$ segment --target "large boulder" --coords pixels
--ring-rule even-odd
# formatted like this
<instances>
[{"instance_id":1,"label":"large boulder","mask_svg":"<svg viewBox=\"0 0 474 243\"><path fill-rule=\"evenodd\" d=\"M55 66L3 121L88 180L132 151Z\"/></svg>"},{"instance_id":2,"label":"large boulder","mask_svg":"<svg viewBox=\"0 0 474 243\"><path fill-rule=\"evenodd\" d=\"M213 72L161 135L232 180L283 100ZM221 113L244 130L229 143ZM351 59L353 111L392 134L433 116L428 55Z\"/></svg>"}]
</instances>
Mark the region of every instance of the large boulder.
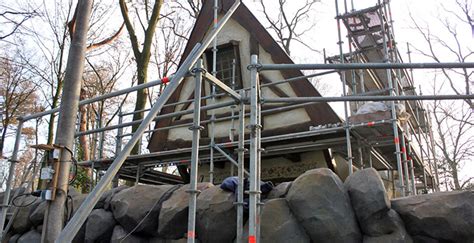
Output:
<instances>
[{"instance_id":1,"label":"large boulder","mask_svg":"<svg viewBox=\"0 0 474 243\"><path fill-rule=\"evenodd\" d=\"M110 203L114 195L127 188L129 187L125 185L121 185L123 186L116 187L109 190L103 193L101 197L94 207L95 209L102 208L106 210L109 210L110 208Z\"/></svg>"},{"instance_id":2,"label":"large boulder","mask_svg":"<svg viewBox=\"0 0 474 243\"><path fill-rule=\"evenodd\" d=\"M236 211L234 207L235 196L233 193L222 190L219 186L214 186L203 191L198 197L197 202L196 224L197 238L203 243L211 243L232 242L236 235Z\"/></svg>"},{"instance_id":3,"label":"large boulder","mask_svg":"<svg viewBox=\"0 0 474 243\"><path fill-rule=\"evenodd\" d=\"M189 190L189 185L186 185L173 192L170 198L162 204L159 216L158 225L158 233L160 237L167 239L179 239L185 236L187 229L188 215L189 197L189 193L186 191ZM213 187L213 183L197 183L197 189L201 191Z\"/></svg>"},{"instance_id":4,"label":"large boulder","mask_svg":"<svg viewBox=\"0 0 474 243\"><path fill-rule=\"evenodd\" d=\"M296 217L291 212L285 199L273 199L266 202L262 209L261 216L261 243L275 243L300 242L298 243L310 242L309 238L302 227L298 223Z\"/></svg>"},{"instance_id":5,"label":"large boulder","mask_svg":"<svg viewBox=\"0 0 474 243\"><path fill-rule=\"evenodd\" d=\"M40 243L41 241L41 234L39 233L35 230L31 230L21 236L16 242L17 243Z\"/></svg>"},{"instance_id":6,"label":"large boulder","mask_svg":"<svg viewBox=\"0 0 474 243\"><path fill-rule=\"evenodd\" d=\"M14 205L19 206L18 209L17 213L14 219L13 220L12 228L13 232L19 233L23 233L29 230L33 225L31 221L29 219L30 212L39 204L39 200L37 197L31 196L21 196L23 197L19 197L13 201Z\"/></svg>"},{"instance_id":7,"label":"large boulder","mask_svg":"<svg viewBox=\"0 0 474 243\"><path fill-rule=\"evenodd\" d=\"M449 192L437 193L401 198L392 200L392 207L400 215L404 222L409 233L415 238L419 239L423 238L449 242L474 242L474 191L463 191L461 192Z\"/></svg>"},{"instance_id":8,"label":"large boulder","mask_svg":"<svg viewBox=\"0 0 474 243\"><path fill-rule=\"evenodd\" d=\"M29 219L35 227L36 226L43 224L43 221L47 205L47 201L42 201L34 208L32 210L29 216Z\"/></svg>"},{"instance_id":9,"label":"large boulder","mask_svg":"<svg viewBox=\"0 0 474 243\"><path fill-rule=\"evenodd\" d=\"M268 193L267 198L268 199L284 198L287 194L291 186L291 183L293 182L282 182L275 187Z\"/></svg>"},{"instance_id":10,"label":"large boulder","mask_svg":"<svg viewBox=\"0 0 474 243\"><path fill-rule=\"evenodd\" d=\"M65 210L66 217L71 217L75 213L87 196L87 194L82 194L72 187L69 187L68 194L67 207L64 209L68 211L66 212ZM42 225L45 214L48 202L44 200L35 205L35 206L31 211L29 215L29 219L34 226Z\"/></svg>"},{"instance_id":11,"label":"large boulder","mask_svg":"<svg viewBox=\"0 0 474 243\"><path fill-rule=\"evenodd\" d=\"M94 242L98 240L108 240L111 236L114 228L116 224L116 222L113 216L112 212L101 209L96 209L91 212L88 218L86 223L85 236L85 242Z\"/></svg>"},{"instance_id":12,"label":"large boulder","mask_svg":"<svg viewBox=\"0 0 474 243\"><path fill-rule=\"evenodd\" d=\"M125 189L114 195L111 201L111 206L114 217L126 231L132 231L152 236L157 236L158 220L159 212L160 214L161 204L171 195L172 191L179 187L168 185L155 186L147 185L139 185Z\"/></svg>"},{"instance_id":13,"label":"large boulder","mask_svg":"<svg viewBox=\"0 0 474 243\"><path fill-rule=\"evenodd\" d=\"M404 224L397 212L392 209L391 208L388 212L381 214L380 213L381 217L372 218L372 223L365 227L369 233L364 235L364 243L369 243L383 242L387 243L394 242L398 242L409 243L413 241L411 237L407 232Z\"/></svg>"},{"instance_id":14,"label":"large boulder","mask_svg":"<svg viewBox=\"0 0 474 243\"><path fill-rule=\"evenodd\" d=\"M345 188L346 188L350 198L352 206L358 220L361 224L366 222L371 216L378 214L382 212L387 212L390 208L390 201L387 195L381 178L375 169L371 168L360 170L355 172L347 178L344 184Z\"/></svg>"},{"instance_id":15,"label":"large boulder","mask_svg":"<svg viewBox=\"0 0 474 243\"><path fill-rule=\"evenodd\" d=\"M122 226L118 225L116 225L113 230L113 232L109 242L112 243L147 243L148 241L144 238L131 234L125 230Z\"/></svg>"},{"instance_id":16,"label":"large boulder","mask_svg":"<svg viewBox=\"0 0 474 243\"><path fill-rule=\"evenodd\" d=\"M314 242L360 242L362 238L347 192L342 182L335 173L328 169L324 168L307 171L296 179L293 183L286 197L291 210Z\"/></svg>"}]
</instances>

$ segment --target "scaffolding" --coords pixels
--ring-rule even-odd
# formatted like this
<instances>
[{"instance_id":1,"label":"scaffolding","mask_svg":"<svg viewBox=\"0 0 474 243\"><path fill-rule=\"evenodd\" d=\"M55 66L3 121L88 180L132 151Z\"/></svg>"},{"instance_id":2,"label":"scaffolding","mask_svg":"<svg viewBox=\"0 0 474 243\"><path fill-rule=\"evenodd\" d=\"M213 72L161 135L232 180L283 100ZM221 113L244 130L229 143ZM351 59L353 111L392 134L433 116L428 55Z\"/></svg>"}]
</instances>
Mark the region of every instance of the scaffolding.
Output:
<instances>
[{"instance_id":1,"label":"scaffolding","mask_svg":"<svg viewBox=\"0 0 474 243\"><path fill-rule=\"evenodd\" d=\"M205 72L200 57L239 6L240 1L236 1L228 11L202 41L196 45L173 76L90 99L81 101L79 105L85 105L161 84L168 84L164 90L143 119L124 123L122 117L135 113L119 111L118 124L76 133L76 137L95 133L102 138L105 131L116 131L115 155L113 159L98 158L91 161L82 161L77 164L106 171L61 233L56 242L70 242L83 224L108 185L120 175L125 179L135 178L136 182L156 184L171 184L182 183L179 177L152 170L158 165L190 165L189 209L187 238L190 243L196 242L195 221L199 164L207 163L212 164L216 161L229 161L237 167L238 181L237 204L237 242L243 242L244 196L243 180L245 176L250 180L249 197L249 229L248 242L259 242L261 162L263 147L266 155L281 155L289 152L331 148L343 150L345 147L350 174L354 167L364 168L365 153L370 166L380 170L396 171L402 195L416 194L416 165L420 170L424 189L429 186L437 190L437 172L434 147L424 151L421 139L432 146L433 138L429 123L429 116L423 109L422 100L465 99L474 99L474 95L417 95L414 91L412 78L406 70L432 68L474 68L474 63L403 63L393 40L392 20L388 19L390 6L388 2L380 3L373 8L337 14L338 27L342 21L348 30L350 54L343 54L341 32L339 32L339 57L328 58L329 64L261 64L257 55L252 55L249 69L251 83L249 87L236 90L219 80L214 73ZM262 137L262 117L271 112L283 111L322 102L343 102L345 109L344 123L312 128L307 131L274 136ZM261 91L262 87L295 81L336 72L341 76L344 92L343 97L304 97L270 98L264 97ZM160 130L188 126L192 131L192 147L130 156L131 149L140 141L143 134ZM238 140L219 144L200 145L200 132L203 124L219 122L225 120L237 121ZM22 125L27 121L57 112L59 108L23 117L19 122L2 209L9 208L11 184L20 145ZM387 101L390 105L389 113L376 120L356 120L354 111L365 101ZM289 69L300 70L326 70L324 72L262 84L259 79L259 73L268 71ZM166 103L185 77L194 77L195 86L193 99L172 103ZM193 113L193 123L148 129L151 122L170 117L180 116ZM201 120L200 112L230 106L238 107L237 114L217 119ZM396 103L404 102L412 117L402 126L396 112ZM194 103L193 109L158 115L162 107L179 105L184 103ZM204 80L221 89L220 95L213 92L208 96L201 96L201 85ZM217 96L229 96L233 100L202 106L200 101L213 98ZM392 130L392 139L379 140L376 144L367 142L380 134ZM411 144L413 138L419 141L422 157L418 155ZM125 134L123 129L139 123L136 133ZM357 148L359 165L354 166L352 148ZM267 110L261 108L271 103L284 104L279 107ZM237 151L237 161L221 148ZM2 210L0 226L4 226L7 210ZM122 149L123 137L131 137ZM249 158L248 172L244 166L245 158ZM300 139L298 144L290 144L291 139ZM365 46L365 39L373 39L370 45ZM249 130L249 139L245 138L245 128ZM99 152L104 150L103 143L99 143ZM245 126L246 117L249 117L249 125ZM423 157L428 159L427 163L421 162ZM432 179L431 184L426 181L428 176ZM210 172L211 180L213 170L211 166ZM374 39L377 34L381 39Z\"/></svg>"}]
</instances>

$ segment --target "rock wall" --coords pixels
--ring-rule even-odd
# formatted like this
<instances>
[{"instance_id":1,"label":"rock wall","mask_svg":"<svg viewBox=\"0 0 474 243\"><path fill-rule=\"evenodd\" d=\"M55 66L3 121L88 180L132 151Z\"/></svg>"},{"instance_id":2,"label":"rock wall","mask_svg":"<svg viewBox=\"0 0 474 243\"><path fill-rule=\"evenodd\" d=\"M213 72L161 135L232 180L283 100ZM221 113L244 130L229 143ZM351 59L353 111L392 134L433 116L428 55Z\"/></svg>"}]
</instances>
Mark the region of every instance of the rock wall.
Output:
<instances>
[{"instance_id":1,"label":"rock wall","mask_svg":"<svg viewBox=\"0 0 474 243\"><path fill-rule=\"evenodd\" d=\"M347 178L344 183L330 169L314 169L304 173L294 181L278 185L265 199L261 212L261 243L298 242L460 242L472 243L474 239L474 191L439 193L401 198L389 201L380 176L374 169L359 170ZM137 185L133 187L120 187L107 191L101 198L73 242L118 242L171 243L186 242L188 203L188 185L164 186ZM235 242L236 233L236 220L235 195L209 183L201 183L197 186L202 192L198 195L196 221L196 235L198 242L207 243ZM46 202L34 201L30 206L22 208L4 242L13 243L29 243L40 242L43 219ZM67 214L72 215L86 196L70 190L71 198Z\"/></svg>"}]
</instances>

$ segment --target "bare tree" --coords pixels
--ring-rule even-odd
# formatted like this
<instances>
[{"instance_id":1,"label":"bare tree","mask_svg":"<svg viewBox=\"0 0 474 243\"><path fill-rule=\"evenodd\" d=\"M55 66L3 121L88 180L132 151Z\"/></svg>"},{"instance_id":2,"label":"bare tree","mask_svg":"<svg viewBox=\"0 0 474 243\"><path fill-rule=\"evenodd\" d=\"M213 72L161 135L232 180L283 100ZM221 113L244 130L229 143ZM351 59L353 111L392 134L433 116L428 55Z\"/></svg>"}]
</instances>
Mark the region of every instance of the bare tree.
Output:
<instances>
[{"instance_id":1,"label":"bare tree","mask_svg":"<svg viewBox=\"0 0 474 243\"><path fill-rule=\"evenodd\" d=\"M417 21L414 17L410 15L416 29L423 39L425 44L424 48L419 48L415 46L415 50L420 54L436 62L440 62L453 61L462 63L472 61L474 52L471 47L472 38L466 38L462 36L465 30L474 31L474 23L471 16L472 12L471 8L472 4L472 0L456 0L455 9L442 5L440 6L443 11L439 14L438 19L440 28L437 28L435 34L430 27L434 23L426 23L422 24ZM472 79L474 71L465 68L463 69L441 69L441 73L447 81L452 91L459 95L464 94L471 94L470 85L474 82ZM467 99L465 101L469 106L474 108L474 105L471 100Z\"/></svg>"},{"instance_id":2,"label":"bare tree","mask_svg":"<svg viewBox=\"0 0 474 243\"><path fill-rule=\"evenodd\" d=\"M262 11L269 24L267 28L273 31L276 35L277 41L290 56L291 52L291 44L294 42L301 44L311 50L317 51L307 43L303 38L305 34L312 30L315 25L314 21L308 21L311 17L311 13L315 3L319 2L319 0L311 0L299 1L296 4L296 1L279 0L278 1L272 0L270 1L260 0ZM270 5L275 5L275 1L277 5L277 9L269 8ZM292 11L294 5L296 5L296 10ZM293 5L292 8L288 5Z\"/></svg>"},{"instance_id":3,"label":"bare tree","mask_svg":"<svg viewBox=\"0 0 474 243\"><path fill-rule=\"evenodd\" d=\"M461 190L469 186L473 178L461 178L460 172L466 162L472 160L474 140L472 136L474 120L472 112L473 104L471 100L467 99L462 101L436 101L431 104L435 142L440 170L444 177L446 189ZM455 4L449 5L440 4L437 20L428 23L417 20L414 16L410 16L416 31L420 35L424 45L418 46L413 46L417 53L426 59L436 62L471 62L474 58L471 46L473 25L472 17L471 0L456 0ZM453 92L459 95L464 94L471 94L470 86L472 83L473 71L469 69L441 69L434 73L435 84L433 88L435 94L444 94ZM441 85L437 85L438 80L441 80ZM469 36L465 34L468 29Z\"/></svg>"},{"instance_id":4,"label":"bare tree","mask_svg":"<svg viewBox=\"0 0 474 243\"><path fill-rule=\"evenodd\" d=\"M147 0L142 4L135 3L131 6L136 14L135 19L137 23L141 28L143 32L144 38L143 45L139 41L137 35L135 23L130 16L129 10L125 0L120 0L119 2L121 11L129 36L137 68L137 82L139 85L147 82L148 78L148 69L150 61L152 45L156 27L160 18L160 12L163 5L163 0L155 0L154 4L150 4ZM135 111L140 111L146 108L147 100L147 89L137 90L135 106ZM133 115L133 120L138 120L143 119L144 113L142 112L138 112ZM139 149L136 145L132 151L132 154L137 154ZM132 127L133 132L138 128L138 124ZM140 10L144 14L139 14Z\"/></svg>"},{"instance_id":5,"label":"bare tree","mask_svg":"<svg viewBox=\"0 0 474 243\"><path fill-rule=\"evenodd\" d=\"M31 77L24 66L20 63L16 63L7 57L0 57L0 94L4 99L4 107L2 123L3 128L0 137L0 158L3 157L4 147L5 140L9 134L12 125L18 124L17 117L27 114L35 110L35 104L38 97L36 94L37 85L31 81Z\"/></svg>"},{"instance_id":6,"label":"bare tree","mask_svg":"<svg viewBox=\"0 0 474 243\"><path fill-rule=\"evenodd\" d=\"M464 180L460 178L459 173L467 162L471 162L474 155L474 139L472 136L474 129L472 125L474 121L474 116L469 106L463 102L455 101L449 102L435 101L433 107L433 114L437 138L435 143L438 151L438 160L439 166L449 180L447 185L453 190L463 190L470 184L474 177L465 178Z\"/></svg>"},{"instance_id":7,"label":"bare tree","mask_svg":"<svg viewBox=\"0 0 474 243\"><path fill-rule=\"evenodd\" d=\"M23 24L30 19L35 17L37 14L36 10L32 10L28 8L18 6L14 7L9 6L7 3L0 3L0 24L2 27L0 30L0 41L4 40L19 31Z\"/></svg>"}]
</instances>

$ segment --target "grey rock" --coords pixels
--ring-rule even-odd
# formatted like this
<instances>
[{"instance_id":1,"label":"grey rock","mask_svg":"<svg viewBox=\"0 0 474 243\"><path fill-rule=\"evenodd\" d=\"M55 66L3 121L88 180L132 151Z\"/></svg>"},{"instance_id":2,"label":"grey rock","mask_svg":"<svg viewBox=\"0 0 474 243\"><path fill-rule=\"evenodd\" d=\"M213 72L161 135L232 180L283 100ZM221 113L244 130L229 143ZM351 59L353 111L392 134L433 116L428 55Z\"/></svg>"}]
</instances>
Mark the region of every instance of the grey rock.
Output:
<instances>
[{"instance_id":1,"label":"grey rock","mask_svg":"<svg viewBox=\"0 0 474 243\"><path fill-rule=\"evenodd\" d=\"M19 243L40 243L41 241L41 234L39 233L35 230L31 230L21 236L16 242Z\"/></svg>"},{"instance_id":2,"label":"grey rock","mask_svg":"<svg viewBox=\"0 0 474 243\"><path fill-rule=\"evenodd\" d=\"M112 235L110 239L110 243L146 243L149 242L145 239L141 237L131 234L128 233L122 226L118 225L117 224L114 228Z\"/></svg>"},{"instance_id":3,"label":"grey rock","mask_svg":"<svg viewBox=\"0 0 474 243\"><path fill-rule=\"evenodd\" d=\"M158 235L163 238L170 239L179 239L185 236L187 229L188 215L189 197L189 193L185 191L189 190L189 185L186 185L173 192L171 196L168 200L164 201L161 207L158 224ZM213 183L197 183L197 189L201 191L213 187Z\"/></svg>"},{"instance_id":4,"label":"grey rock","mask_svg":"<svg viewBox=\"0 0 474 243\"><path fill-rule=\"evenodd\" d=\"M43 227L43 225L39 225L35 227L35 228L38 233L42 233Z\"/></svg>"},{"instance_id":5,"label":"grey rock","mask_svg":"<svg viewBox=\"0 0 474 243\"><path fill-rule=\"evenodd\" d=\"M97 240L105 240L110 239L114 229L116 222L113 216L112 212L101 209L96 209L92 211L87 220L85 232L85 242L94 242Z\"/></svg>"},{"instance_id":6,"label":"grey rock","mask_svg":"<svg viewBox=\"0 0 474 243\"><path fill-rule=\"evenodd\" d=\"M185 238L175 240L171 239L154 238L150 238L152 239L149 239L148 243L187 243L187 239ZM199 240L197 239L194 240L196 241L194 242L199 243Z\"/></svg>"},{"instance_id":7,"label":"grey rock","mask_svg":"<svg viewBox=\"0 0 474 243\"><path fill-rule=\"evenodd\" d=\"M380 176L375 169L371 168L360 170L355 172L346 179L344 185L348 192L354 211L359 222L364 222L373 215L382 212L387 212L390 208L390 202L385 190L382 180Z\"/></svg>"},{"instance_id":8,"label":"grey rock","mask_svg":"<svg viewBox=\"0 0 474 243\"><path fill-rule=\"evenodd\" d=\"M407 232L402 220L396 211L391 209L387 213L379 214L384 216L378 218L372 217L372 224L368 227L366 227L371 234L372 235L364 235L364 242L405 242L409 243L413 241L411 237Z\"/></svg>"},{"instance_id":9,"label":"grey rock","mask_svg":"<svg viewBox=\"0 0 474 243\"><path fill-rule=\"evenodd\" d=\"M392 200L392 208L397 211L403 220L410 235L416 238L427 237L435 240L453 242L474 242L474 191L463 191L461 192L449 192L437 193L408 197Z\"/></svg>"},{"instance_id":10,"label":"grey rock","mask_svg":"<svg viewBox=\"0 0 474 243\"><path fill-rule=\"evenodd\" d=\"M236 235L236 211L234 207L235 196L233 193L224 191L218 185L205 190L198 196L197 203L196 224L197 238L203 243L211 243L232 242Z\"/></svg>"},{"instance_id":11,"label":"grey rock","mask_svg":"<svg viewBox=\"0 0 474 243\"><path fill-rule=\"evenodd\" d=\"M347 192L342 182L335 173L328 169L322 168L307 171L293 182L291 187L286 197L291 210L314 242L360 242L362 238Z\"/></svg>"},{"instance_id":12,"label":"grey rock","mask_svg":"<svg viewBox=\"0 0 474 243\"><path fill-rule=\"evenodd\" d=\"M103 194L95 206L94 209L102 208L106 210L110 210L110 203L114 195L127 188L129 187L125 185L123 185L118 187L110 189Z\"/></svg>"},{"instance_id":13,"label":"grey rock","mask_svg":"<svg viewBox=\"0 0 474 243\"><path fill-rule=\"evenodd\" d=\"M34 208L32 210L29 216L29 219L35 227L36 226L41 225L43 222L44 217L47 205L47 203L46 201L42 201Z\"/></svg>"},{"instance_id":14,"label":"grey rock","mask_svg":"<svg viewBox=\"0 0 474 243\"><path fill-rule=\"evenodd\" d=\"M375 169L371 168L360 170L355 172L346 179L344 185L348 192L354 212L356 216L363 234L369 236L380 236L388 234L397 230L397 225L395 221L393 221L400 217L392 217L395 212L388 215L391 206L381 178Z\"/></svg>"},{"instance_id":15,"label":"grey rock","mask_svg":"<svg viewBox=\"0 0 474 243\"><path fill-rule=\"evenodd\" d=\"M297 242L299 243L310 242L309 238L302 227L298 223L296 217L291 212L285 199L274 199L267 201L263 207L261 215L261 243L278 243Z\"/></svg>"},{"instance_id":16,"label":"grey rock","mask_svg":"<svg viewBox=\"0 0 474 243\"><path fill-rule=\"evenodd\" d=\"M136 186L125 189L114 195L111 201L111 206L114 217L126 231L133 231L137 233L142 233L153 236L157 236L158 220L158 216L160 209L160 200L164 194L174 187L169 185L156 186L146 185L136 185Z\"/></svg>"},{"instance_id":17,"label":"grey rock","mask_svg":"<svg viewBox=\"0 0 474 243\"><path fill-rule=\"evenodd\" d=\"M21 234L16 234L12 236L8 239L8 243L17 243L18 240L21 236Z\"/></svg>"},{"instance_id":18,"label":"grey rock","mask_svg":"<svg viewBox=\"0 0 474 243\"><path fill-rule=\"evenodd\" d=\"M29 230L33 225L31 221L29 219L30 212L39 204L39 200L37 197L31 196L25 196L19 198L15 200L15 204L19 206L24 205L26 205L24 207L20 207L18 208L18 212L13 220L12 228L13 232L18 233L23 233Z\"/></svg>"},{"instance_id":19,"label":"grey rock","mask_svg":"<svg viewBox=\"0 0 474 243\"><path fill-rule=\"evenodd\" d=\"M68 198L67 210L68 210L66 215L67 217L71 217L80 206L87 196L87 194L82 194L72 187L69 187L69 194L70 198ZM34 208L32 208L31 212L29 215L29 219L34 226L37 226L42 224L47 206L47 201L42 200L44 201L39 202Z\"/></svg>"},{"instance_id":20,"label":"grey rock","mask_svg":"<svg viewBox=\"0 0 474 243\"><path fill-rule=\"evenodd\" d=\"M267 196L267 199L273 199L280 198L284 198L287 194L291 186L291 183L293 182L282 182L272 189Z\"/></svg>"}]
</instances>

